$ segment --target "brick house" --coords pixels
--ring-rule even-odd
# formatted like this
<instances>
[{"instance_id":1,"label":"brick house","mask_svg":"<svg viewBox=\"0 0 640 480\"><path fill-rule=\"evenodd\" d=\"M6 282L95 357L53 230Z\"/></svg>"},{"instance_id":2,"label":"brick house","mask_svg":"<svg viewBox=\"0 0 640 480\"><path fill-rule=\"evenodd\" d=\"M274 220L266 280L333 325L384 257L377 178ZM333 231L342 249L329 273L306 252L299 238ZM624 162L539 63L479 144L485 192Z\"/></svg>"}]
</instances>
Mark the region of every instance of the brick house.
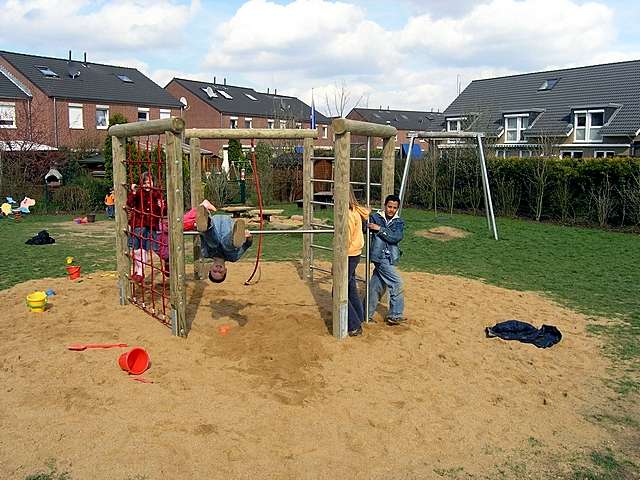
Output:
<instances>
[{"instance_id":1,"label":"brick house","mask_svg":"<svg viewBox=\"0 0 640 480\"><path fill-rule=\"evenodd\" d=\"M472 81L444 112L447 131L467 130L485 132L492 153L499 157L512 156L526 157L542 154L576 158L640 155L640 60L630 61L516 75Z\"/></svg>"},{"instance_id":2,"label":"brick house","mask_svg":"<svg viewBox=\"0 0 640 480\"><path fill-rule=\"evenodd\" d=\"M228 85L225 79L221 85L214 77L214 82L206 82L177 78L173 78L165 87L166 91L181 102L184 106L182 115L188 128L310 128L311 107L295 97L278 95L276 90L272 92L259 92L250 88ZM316 148L333 148L333 134L329 119L316 110L316 121L319 137L314 143ZM202 147L219 154L222 158L226 157L227 142L220 140L201 140ZM245 149L250 148L250 142L243 140L242 144Z\"/></svg>"},{"instance_id":3,"label":"brick house","mask_svg":"<svg viewBox=\"0 0 640 480\"><path fill-rule=\"evenodd\" d=\"M360 108L356 107L346 117L350 119L392 126L396 128L398 132L396 139L396 149L403 149L403 154L405 154L409 143L408 134L415 131L444 131L444 115L439 112L409 111L405 110L377 109ZM352 136L352 143L364 143L367 139L360 137ZM382 148L382 139L375 139L375 143L370 146L373 148ZM424 141L415 142L422 149Z\"/></svg>"},{"instance_id":4,"label":"brick house","mask_svg":"<svg viewBox=\"0 0 640 480\"><path fill-rule=\"evenodd\" d=\"M68 59L55 58L0 51L0 140L25 140L57 147L100 149L106 136L110 115L121 112L129 121L148 120L181 115L181 104L158 85L136 69L88 62L85 55L83 61L71 60L71 51Z\"/></svg>"}]
</instances>

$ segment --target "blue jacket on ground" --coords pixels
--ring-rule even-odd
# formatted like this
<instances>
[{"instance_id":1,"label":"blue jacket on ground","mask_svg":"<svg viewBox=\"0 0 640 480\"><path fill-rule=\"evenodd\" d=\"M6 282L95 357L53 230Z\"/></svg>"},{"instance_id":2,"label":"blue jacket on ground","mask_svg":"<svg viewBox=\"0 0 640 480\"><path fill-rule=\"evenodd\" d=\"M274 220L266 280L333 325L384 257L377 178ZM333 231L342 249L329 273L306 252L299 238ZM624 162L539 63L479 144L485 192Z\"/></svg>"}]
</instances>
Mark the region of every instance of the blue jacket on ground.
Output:
<instances>
[{"instance_id":1,"label":"blue jacket on ground","mask_svg":"<svg viewBox=\"0 0 640 480\"><path fill-rule=\"evenodd\" d=\"M384 211L380 209L377 213L370 215L369 222L382 226L378 232L370 231L372 234L370 244L370 258L372 262L379 263L387 259L393 265L397 264L402 253L398 244L403 239L404 227L404 221L397 215L387 221Z\"/></svg>"},{"instance_id":2,"label":"blue jacket on ground","mask_svg":"<svg viewBox=\"0 0 640 480\"><path fill-rule=\"evenodd\" d=\"M209 227L207 231L201 234L202 241L201 250L202 256L206 258L222 258L227 261L234 262L238 261L249 247L252 245L252 237L248 238L241 247L236 248L233 244L233 227L234 221L231 216L223 215L211 215L209 218Z\"/></svg>"}]
</instances>

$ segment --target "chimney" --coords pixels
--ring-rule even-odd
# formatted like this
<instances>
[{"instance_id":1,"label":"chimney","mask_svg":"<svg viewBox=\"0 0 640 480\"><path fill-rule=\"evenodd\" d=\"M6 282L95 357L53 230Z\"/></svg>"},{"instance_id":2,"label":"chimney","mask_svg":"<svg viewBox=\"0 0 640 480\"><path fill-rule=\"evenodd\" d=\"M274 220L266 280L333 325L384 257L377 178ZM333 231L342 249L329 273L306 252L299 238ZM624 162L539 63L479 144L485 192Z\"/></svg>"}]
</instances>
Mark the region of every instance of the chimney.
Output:
<instances>
[{"instance_id":1,"label":"chimney","mask_svg":"<svg viewBox=\"0 0 640 480\"><path fill-rule=\"evenodd\" d=\"M267 89L267 94L271 93L270 92L269 86Z\"/></svg>"},{"instance_id":2,"label":"chimney","mask_svg":"<svg viewBox=\"0 0 640 480\"><path fill-rule=\"evenodd\" d=\"M84 54L84 62L83 62L86 67L87 64L87 55L85 51Z\"/></svg>"},{"instance_id":3,"label":"chimney","mask_svg":"<svg viewBox=\"0 0 640 480\"><path fill-rule=\"evenodd\" d=\"M274 88L274 95L277 95L277 89Z\"/></svg>"},{"instance_id":4,"label":"chimney","mask_svg":"<svg viewBox=\"0 0 640 480\"><path fill-rule=\"evenodd\" d=\"M215 86L216 82L216 76L214 76L213 83Z\"/></svg>"},{"instance_id":5,"label":"chimney","mask_svg":"<svg viewBox=\"0 0 640 480\"><path fill-rule=\"evenodd\" d=\"M68 61L71 62L72 58L72 52L73 51L69 50Z\"/></svg>"},{"instance_id":6,"label":"chimney","mask_svg":"<svg viewBox=\"0 0 640 480\"><path fill-rule=\"evenodd\" d=\"M390 109L389 104L387 107L387 111L391 110Z\"/></svg>"},{"instance_id":7,"label":"chimney","mask_svg":"<svg viewBox=\"0 0 640 480\"><path fill-rule=\"evenodd\" d=\"M226 77L224 77L223 79L223 83L226 87Z\"/></svg>"}]
</instances>

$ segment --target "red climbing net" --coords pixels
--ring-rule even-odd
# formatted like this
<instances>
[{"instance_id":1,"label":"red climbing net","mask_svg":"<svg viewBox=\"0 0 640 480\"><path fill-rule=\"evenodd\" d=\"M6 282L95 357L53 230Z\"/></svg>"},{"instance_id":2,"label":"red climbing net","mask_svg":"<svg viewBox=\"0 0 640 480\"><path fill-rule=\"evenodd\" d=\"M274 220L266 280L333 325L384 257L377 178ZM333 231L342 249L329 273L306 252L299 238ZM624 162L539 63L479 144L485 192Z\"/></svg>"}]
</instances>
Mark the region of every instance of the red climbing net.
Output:
<instances>
[{"instance_id":1,"label":"red climbing net","mask_svg":"<svg viewBox=\"0 0 640 480\"><path fill-rule=\"evenodd\" d=\"M159 138L153 142L149 138L144 142L138 141L127 145L126 165L127 169L127 200L126 209L128 221L127 231L130 266L129 279L131 290L129 301L159 320L167 326L171 325L170 310L171 312L169 277L169 246L166 213L166 187L164 183L166 164Z\"/></svg>"}]
</instances>

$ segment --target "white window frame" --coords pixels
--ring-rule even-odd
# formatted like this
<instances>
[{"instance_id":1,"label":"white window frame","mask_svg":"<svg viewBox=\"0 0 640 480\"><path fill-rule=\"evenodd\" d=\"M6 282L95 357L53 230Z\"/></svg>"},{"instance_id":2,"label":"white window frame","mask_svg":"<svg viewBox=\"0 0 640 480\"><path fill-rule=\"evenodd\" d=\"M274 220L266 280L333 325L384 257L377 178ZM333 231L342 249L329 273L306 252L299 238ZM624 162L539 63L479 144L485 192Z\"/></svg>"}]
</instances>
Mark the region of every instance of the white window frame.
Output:
<instances>
[{"instance_id":1,"label":"white window frame","mask_svg":"<svg viewBox=\"0 0 640 480\"><path fill-rule=\"evenodd\" d=\"M138 113L138 117L137 121L145 121L149 121L150 117L150 109L145 107L138 107L137 111ZM140 114L143 113L144 113L146 117L146 119L145 120L141 120L140 118Z\"/></svg>"},{"instance_id":2,"label":"white window frame","mask_svg":"<svg viewBox=\"0 0 640 480\"><path fill-rule=\"evenodd\" d=\"M295 125L296 129L302 129L302 123L300 122L296 122Z\"/></svg>"},{"instance_id":3,"label":"white window frame","mask_svg":"<svg viewBox=\"0 0 640 480\"><path fill-rule=\"evenodd\" d=\"M462 130L462 122L467 120L467 117L452 117L446 119L447 128L447 132L461 132ZM452 129L451 127L454 122L456 126L456 129Z\"/></svg>"},{"instance_id":4,"label":"white window frame","mask_svg":"<svg viewBox=\"0 0 640 480\"><path fill-rule=\"evenodd\" d=\"M245 123L245 127L243 128L249 128L249 129L253 128L252 124L252 120L254 120L250 117L245 117L244 119ZM247 127L247 121L249 125Z\"/></svg>"},{"instance_id":5,"label":"white window frame","mask_svg":"<svg viewBox=\"0 0 640 480\"><path fill-rule=\"evenodd\" d=\"M287 124L286 120L280 120L279 123L280 127L278 128L283 129L285 129L287 125L285 124Z\"/></svg>"},{"instance_id":6,"label":"white window frame","mask_svg":"<svg viewBox=\"0 0 640 480\"><path fill-rule=\"evenodd\" d=\"M560 158L566 158L564 153L569 153L568 159L569 158L585 158L584 156L584 152L581 150L561 150L560 153ZM576 157L575 154L579 153L583 156L579 157Z\"/></svg>"},{"instance_id":7,"label":"white window frame","mask_svg":"<svg viewBox=\"0 0 640 480\"><path fill-rule=\"evenodd\" d=\"M68 111L69 129L84 129L83 106L83 104L69 103L68 106ZM72 122L72 111L79 112L79 125Z\"/></svg>"},{"instance_id":8,"label":"white window frame","mask_svg":"<svg viewBox=\"0 0 640 480\"><path fill-rule=\"evenodd\" d=\"M159 114L159 118L162 119L166 119L171 118L171 110L169 109L160 109Z\"/></svg>"},{"instance_id":9,"label":"white window frame","mask_svg":"<svg viewBox=\"0 0 640 480\"><path fill-rule=\"evenodd\" d=\"M533 153L533 151L529 150L519 150L518 156L520 157L518 158L530 158L534 156Z\"/></svg>"},{"instance_id":10,"label":"white window frame","mask_svg":"<svg viewBox=\"0 0 640 480\"><path fill-rule=\"evenodd\" d=\"M608 158L617 156L615 151L607 150L594 150L593 154L594 158ZM598 157L598 153L604 154L600 157Z\"/></svg>"},{"instance_id":11,"label":"white window frame","mask_svg":"<svg viewBox=\"0 0 640 480\"><path fill-rule=\"evenodd\" d=\"M506 150L502 149L497 149L499 150L495 150L495 157L498 158L506 158Z\"/></svg>"},{"instance_id":12,"label":"white window frame","mask_svg":"<svg viewBox=\"0 0 640 480\"><path fill-rule=\"evenodd\" d=\"M237 129L238 127L238 117L236 116L233 116L229 117L229 128L233 129Z\"/></svg>"},{"instance_id":13,"label":"white window frame","mask_svg":"<svg viewBox=\"0 0 640 480\"><path fill-rule=\"evenodd\" d=\"M574 111L574 142L579 143L600 143L604 141L601 135L599 139L592 139L592 131L595 130L599 131L605 125L604 116L605 112L604 109L595 109L593 110L580 110ZM603 124L600 126L591 126L593 113L602 113L603 117ZM578 120L577 122L578 115L586 115L585 127L578 127ZM584 130L584 139L578 139L577 134L578 130Z\"/></svg>"},{"instance_id":14,"label":"white window frame","mask_svg":"<svg viewBox=\"0 0 640 480\"><path fill-rule=\"evenodd\" d=\"M509 114L504 116L504 143L526 143L523 133L529 125L528 122L529 114ZM508 126L509 120L514 118L516 119L516 128L509 128ZM508 133L516 131L516 140L508 140ZM527 120L527 126L523 128L523 120L525 117Z\"/></svg>"},{"instance_id":15,"label":"white window frame","mask_svg":"<svg viewBox=\"0 0 640 480\"><path fill-rule=\"evenodd\" d=\"M328 126L324 125L321 126L322 130L322 137L323 139L327 139L328 137Z\"/></svg>"},{"instance_id":16,"label":"white window frame","mask_svg":"<svg viewBox=\"0 0 640 480\"><path fill-rule=\"evenodd\" d=\"M267 119L267 128L270 129L274 129L275 127L275 121L272 119Z\"/></svg>"},{"instance_id":17,"label":"white window frame","mask_svg":"<svg viewBox=\"0 0 640 480\"><path fill-rule=\"evenodd\" d=\"M109 128L109 119L110 117L109 106L105 105L96 105L96 129L100 129L105 130ZM102 110L106 111L105 120L106 120L106 124L105 126L101 126L97 124L97 111L100 111L98 110Z\"/></svg>"},{"instance_id":18,"label":"white window frame","mask_svg":"<svg viewBox=\"0 0 640 480\"><path fill-rule=\"evenodd\" d=\"M13 112L2 119L6 121L9 120L13 121L11 125L0 125L0 128L7 129L17 129L16 116L16 107L14 102L0 102L0 107L4 107L8 112Z\"/></svg>"}]
</instances>

